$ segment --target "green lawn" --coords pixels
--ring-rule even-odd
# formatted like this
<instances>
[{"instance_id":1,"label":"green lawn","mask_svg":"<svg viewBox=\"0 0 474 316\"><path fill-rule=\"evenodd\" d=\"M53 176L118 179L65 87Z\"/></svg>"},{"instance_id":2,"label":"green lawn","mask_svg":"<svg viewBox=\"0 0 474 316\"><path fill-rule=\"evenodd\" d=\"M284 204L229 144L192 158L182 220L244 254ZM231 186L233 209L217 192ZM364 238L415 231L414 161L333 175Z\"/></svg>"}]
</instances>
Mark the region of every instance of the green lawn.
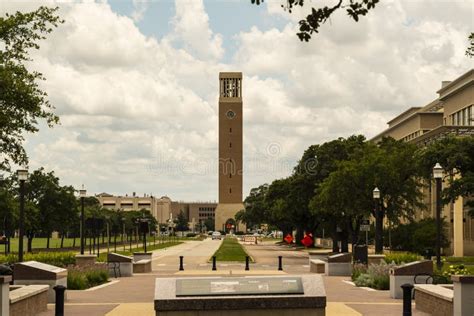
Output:
<instances>
[{"instance_id":1,"label":"green lawn","mask_svg":"<svg viewBox=\"0 0 474 316\"><path fill-rule=\"evenodd\" d=\"M223 242L219 248L214 254L218 262L223 261L232 261L245 262L246 255L248 255L245 250L239 242L234 238L229 237L225 238Z\"/></svg>"},{"instance_id":2,"label":"green lawn","mask_svg":"<svg viewBox=\"0 0 474 316\"><path fill-rule=\"evenodd\" d=\"M47 238L34 238L32 246L33 250L46 249ZM168 242L171 238L174 240L196 240L196 238L178 237L169 237L165 236L156 238L156 243L161 243ZM50 238L50 249L60 249L61 242L61 238ZM11 244L10 248L12 252L17 252L18 248L19 238L13 238L10 240ZM64 248L69 248L73 247L74 242L74 238L64 238ZM78 250L80 246L80 238L76 238L75 246ZM100 238L101 247L107 247L107 238L104 239L105 243L102 243L102 238ZM117 236L117 247L118 249L121 242L120 236ZM111 238L110 248L113 249L114 245L114 238ZM28 239L24 238L24 246L25 252L27 248L27 240ZM88 250L89 244L89 240L87 237L86 242L86 250ZM147 242L153 242L153 237L147 237ZM0 245L0 253L2 253L5 245ZM128 248L130 242L126 241L126 248ZM134 239L132 246L137 244ZM119 248L123 249L122 244ZM138 242L141 244L143 242Z\"/></svg>"},{"instance_id":3,"label":"green lawn","mask_svg":"<svg viewBox=\"0 0 474 316\"><path fill-rule=\"evenodd\" d=\"M174 246L178 245L184 242L180 241L169 241L171 242L159 243L158 243L154 245L147 245L147 252L150 252L156 250ZM129 256L133 255L134 252L142 252L144 251L143 247L140 247L136 248L136 244L132 244L132 250L131 252L128 246L125 251L117 249L116 253L124 255ZM105 262L107 261L107 252L103 252L99 254L99 258L98 261ZM113 252L113 246L109 251ZM122 246L120 249L123 249Z\"/></svg>"}]
</instances>

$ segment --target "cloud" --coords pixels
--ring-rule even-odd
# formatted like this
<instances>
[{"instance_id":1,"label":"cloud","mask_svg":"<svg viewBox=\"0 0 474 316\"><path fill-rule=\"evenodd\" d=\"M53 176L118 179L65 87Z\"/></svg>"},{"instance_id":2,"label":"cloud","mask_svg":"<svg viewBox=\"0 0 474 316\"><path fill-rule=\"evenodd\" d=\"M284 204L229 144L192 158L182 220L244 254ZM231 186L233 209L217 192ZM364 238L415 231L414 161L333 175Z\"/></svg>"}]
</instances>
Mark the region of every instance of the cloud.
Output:
<instances>
[{"instance_id":1,"label":"cloud","mask_svg":"<svg viewBox=\"0 0 474 316\"><path fill-rule=\"evenodd\" d=\"M56 29L33 55L30 67L43 73L48 80L41 83L61 118L62 125L51 129L43 127L39 133L28 136L27 150L31 158L31 169L40 166L55 170L64 183L76 185L85 184L90 192L129 193L133 191L167 195L176 200L215 200L217 196L217 126L218 72L243 70L244 118L244 192L260 184L288 175L303 152L309 145L357 133L373 136L385 128L386 121L411 106L422 106L435 98L441 80L451 80L473 67L464 52L472 19L466 12L473 9L468 1L384 1L358 24L340 13L308 43L301 43L296 36L299 19L308 13L302 9L289 14L282 10L278 1L269 1L264 19L286 18L285 27L263 30L253 26L225 40L233 41L237 50L224 49L222 36L210 27L209 15L202 1L177 0L170 33L158 38L146 35L136 22L145 18L146 2L135 2L135 14L132 18L118 14L108 3L60 3L60 12L66 23ZM14 9L33 10L32 2L8 2L0 13Z\"/></svg>"},{"instance_id":2,"label":"cloud","mask_svg":"<svg viewBox=\"0 0 474 316\"><path fill-rule=\"evenodd\" d=\"M134 21L137 22L141 21L143 19L144 15L148 8L148 1L146 0L132 0L134 8L134 9L131 16Z\"/></svg>"},{"instance_id":3,"label":"cloud","mask_svg":"<svg viewBox=\"0 0 474 316\"><path fill-rule=\"evenodd\" d=\"M218 59L222 58L224 51L222 44L222 35L213 33L209 26L209 17L205 10L203 0L175 0L176 15L173 19L174 31L169 37L182 44L187 51L196 56L203 59Z\"/></svg>"}]
</instances>

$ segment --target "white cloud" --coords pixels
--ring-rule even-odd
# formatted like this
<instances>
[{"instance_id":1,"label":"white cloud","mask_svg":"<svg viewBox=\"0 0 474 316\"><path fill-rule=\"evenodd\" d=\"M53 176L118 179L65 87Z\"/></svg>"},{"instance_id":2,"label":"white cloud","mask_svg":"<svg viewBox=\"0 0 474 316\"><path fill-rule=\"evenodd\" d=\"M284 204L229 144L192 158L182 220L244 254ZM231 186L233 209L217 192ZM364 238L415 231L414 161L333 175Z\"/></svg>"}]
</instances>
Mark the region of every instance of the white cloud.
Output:
<instances>
[{"instance_id":1,"label":"white cloud","mask_svg":"<svg viewBox=\"0 0 474 316\"><path fill-rule=\"evenodd\" d=\"M308 13L302 9L289 15L282 10L278 1L269 1L266 19L286 17L288 23L281 29L262 30L255 26L234 36L238 48L234 55L224 49L222 36L210 28L209 17L202 1L177 0L172 32L159 39L145 35L134 22L143 17L145 2L136 2L136 15L132 18L116 14L107 3L60 3L61 15L67 22L55 30L34 54L33 68L43 72L48 81L42 83L63 124L53 129L42 128L40 133L27 137L32 168L39 166L53 168L64 181L78 186L84 182L91 192L109 191L118 193L143 192L169 196L173 199L215 200L217 196L217 81L219 71L240 70L244 72L244 125L245 193L253 186L287 175L306 147L312 144L356 133L372 136L380 132L391 117L411 106L421 106L434 99L441 80L452 80L473 66L464 54L472 19L466 11L472 10L469 1L445 2L385 0L357 25L340 13L308 43L301 43L296 36L298 20ZM0 13L18 8L33 9L31 2L7 3ZM220 61L228 56L229 64Z\"/></svg>"}]
</instances>

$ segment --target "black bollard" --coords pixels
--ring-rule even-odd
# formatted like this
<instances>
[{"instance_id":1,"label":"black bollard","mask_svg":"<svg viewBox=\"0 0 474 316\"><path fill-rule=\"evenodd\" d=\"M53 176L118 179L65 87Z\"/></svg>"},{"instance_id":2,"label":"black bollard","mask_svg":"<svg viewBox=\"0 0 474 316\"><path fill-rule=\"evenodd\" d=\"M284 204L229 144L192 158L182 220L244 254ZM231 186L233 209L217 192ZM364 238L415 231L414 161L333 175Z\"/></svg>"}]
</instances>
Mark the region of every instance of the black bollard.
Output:
<instances>
[{"instance_id":1,"label":"black bollard","mask_svg":"<svg viewBox=\"0 0 474 316\"><path fill-rule=\"evenodd\" d=\"M180 262L179 269L180 271L184 271L183 258L183 256L178 257L180 258Z\"/></svg>"},{"instance_id":2,"label":"black bollard","mask_svg":"<svg viewBox=\"0 0 474 316\"><path fill-rule=\"evenodd\" d=\"M215 271L217 270L216 265L216 256L213 256L212 259L212 270Z\"/></svg>"},{"instance_id":3,"label":"black bollard","mask_svg":"<svg viewBox=\"0 0 474 316\"><path fill-rule=\"evenodd\" d=\"M55 301L55 316L64 316L64 296L66 288L67 287L60 285L58 285L52 288L55 290L56 303Z\"/></svg>"},{"instance_id":4,"label":"black bollard","mask_svg":"<svg viewBox=\"0 0 474 316\"><path fill-rule=\"evenodd\" d=\"M412 308L411 304L412 296L412 290L414 286L411 284L403 284L401 287L403 291L403 316L411 316L412 314Z\"/></svg>"},{"instance_id":5,"label":"black bollard","mask_svg":"<svg viewBox=\"0 0 474 316\"><path fill-rule=\"evenodd\" d=\"M278 270L281 271L283 270L282 263L282 256L278 256Z\"/></svg>"},{"instance_id":6,"label":"black bollard","mask_svg":"<svg viewBox=\"0 0 474 316\"><path fill-rule=\"evenodd\" d=\"M245 270L248 271L249 271L249 256L246 256Z\"/></svg>"}]
</instances>

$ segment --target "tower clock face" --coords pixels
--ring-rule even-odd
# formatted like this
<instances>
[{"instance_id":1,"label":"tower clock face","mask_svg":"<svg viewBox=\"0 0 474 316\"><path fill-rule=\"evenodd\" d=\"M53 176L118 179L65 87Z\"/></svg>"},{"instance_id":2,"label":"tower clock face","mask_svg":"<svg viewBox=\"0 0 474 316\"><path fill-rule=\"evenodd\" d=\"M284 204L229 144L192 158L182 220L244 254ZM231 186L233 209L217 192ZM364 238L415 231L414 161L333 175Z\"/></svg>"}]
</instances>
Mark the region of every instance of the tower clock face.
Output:
<instances>
[{"instance_id":1,"label":"tower clock face","mask_svg":"<svg viewBox=\"0 0 474 316\"><path fill-rule=\"evenodd\" d=\"M231 111L233 110L228 110L226 114L227 118L232 119L236 116L235 112Z\"/></svg>"}]
</instances>

